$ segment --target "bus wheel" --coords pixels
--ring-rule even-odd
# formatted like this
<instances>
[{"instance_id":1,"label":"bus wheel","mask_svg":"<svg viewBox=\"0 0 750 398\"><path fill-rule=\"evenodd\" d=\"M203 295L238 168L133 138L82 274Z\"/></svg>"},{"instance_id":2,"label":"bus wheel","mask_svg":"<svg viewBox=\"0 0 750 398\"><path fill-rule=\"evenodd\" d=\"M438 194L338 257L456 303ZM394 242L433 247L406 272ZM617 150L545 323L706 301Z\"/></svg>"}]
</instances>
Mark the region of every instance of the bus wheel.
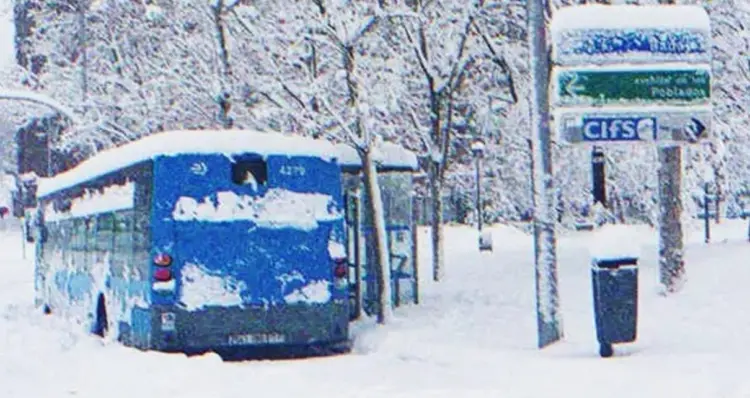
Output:
<instances>
[{"instance_id":1,"label":"bus wheel","mask_svg":"<svg viewBox=\"0 0 750 398\"><path fill-rule=\"evenodd\" d=\"M48 304L44 304L42 308L44 314L46 315L50 315L52 312L51 308Z\"/></svg>"},{"instance_id":2,"label":"bus wheel","mask_svg":"<svg viewBox=\"0 0 750 398\"><path fill-rule=\"evenodd\" d=\"M106 305L104 295L100 294L97 300L97 303L95 315L95 320L92 329L92 333L100 337L104 337L107 331L108 327L108 322L106 310Z\"/></svg>"}]
</instances>

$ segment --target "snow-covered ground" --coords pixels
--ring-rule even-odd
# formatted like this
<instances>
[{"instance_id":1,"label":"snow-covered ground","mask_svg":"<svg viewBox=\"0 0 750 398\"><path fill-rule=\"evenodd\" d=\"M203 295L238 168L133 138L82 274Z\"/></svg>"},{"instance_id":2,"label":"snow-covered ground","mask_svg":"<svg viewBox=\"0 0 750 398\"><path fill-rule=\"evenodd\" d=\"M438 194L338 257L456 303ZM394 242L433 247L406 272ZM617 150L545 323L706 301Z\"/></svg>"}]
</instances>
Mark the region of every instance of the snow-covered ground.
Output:
<instances>
[{"instance_id":1,"label":"snow-covered ground","mask_svg":"<svg viewBox=\"0 0 750 398\"><path fill-rule=\"evenodd\" d=\"M687 254L687 283L682 293L669 297L659 296L655 232L645 227L608 228L605 239L593 232L567 232L559 237L560 286L565 339L543 351L536 348L532 240L528 235L509 227L493 227L495 252L480 254L476 248L476 231L466 227L447 227L447 272L445 281L437 284L425 278L422 282L422 305L397 309L395 322L387 327L359 324L354 352L348 355L300 360L224 363L214 354L190 358L181 355L142 352L88 336L57 317L46 317L33 309L31 247L24 258L19 230L0 223L0 290L0 397L235 397L239 396L308 397L687 397L750 397L750 380L744 374L750 362L750 348L745 344L750 333L750 312L747 308L750 269L745 262L750 252L745 221L725 221L713 230L714 243L704 244L701 230L690 230ZM599 358L593 323L589 257L598 244L641 249L638 342L615 346L616 357L608 359ZM429 276L428 231L421 234L421 275Z\"/></svg>"}]
</instances>

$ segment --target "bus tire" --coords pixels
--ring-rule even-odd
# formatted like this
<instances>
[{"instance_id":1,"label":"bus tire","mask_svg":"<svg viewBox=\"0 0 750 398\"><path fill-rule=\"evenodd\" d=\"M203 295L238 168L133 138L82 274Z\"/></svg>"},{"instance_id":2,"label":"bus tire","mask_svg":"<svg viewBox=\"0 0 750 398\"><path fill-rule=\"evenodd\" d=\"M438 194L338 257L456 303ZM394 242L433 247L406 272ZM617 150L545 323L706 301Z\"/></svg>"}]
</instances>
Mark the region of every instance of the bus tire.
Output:
<instances>
[{"instance_id":1,"label":"bus tire","mask_svg":"<svg viewBox=\"0 0 750 398\"><path fill-rule=\"evenodd\" d=\"M104 294L99 294L97 301L94 322L92 329L92 333L100 337L104 337L108 329L108 320L106 310L106 304Z\"/></svg>"},{"instance_id":2,"label":"bus tire","mask_svg":"<svg viewBox=\"0 0 750 398\"><path fill-rule=\"evenodd\" d=\"M50 308L49 304L44 304L42 308L44 314L46 315L50 315L52 313L51 306Z\"/></svg>"}]
</instances>

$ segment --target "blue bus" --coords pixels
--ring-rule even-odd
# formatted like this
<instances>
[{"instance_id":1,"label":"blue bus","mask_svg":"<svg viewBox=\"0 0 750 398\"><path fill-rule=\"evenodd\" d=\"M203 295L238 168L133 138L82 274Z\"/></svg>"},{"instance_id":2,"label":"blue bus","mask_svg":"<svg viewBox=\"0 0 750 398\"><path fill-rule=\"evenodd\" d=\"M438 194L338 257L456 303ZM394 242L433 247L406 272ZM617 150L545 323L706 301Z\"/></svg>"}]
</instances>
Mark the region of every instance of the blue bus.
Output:
<instances>
[{"instance_id":1,"label":"blue bus","mask_svg":"<svg viewBox=\"0 0 750 398\"><path fill-rule=\"evenodd\" d=\"M212 351L229 354L240 348L267 347L322 347L346 351L348 344L349 296L341 170L334 146L324 141L266 133L231 130L227 131L179 131L160 133L97 154L69 171L39 182L38 190L35 286L37 307L78 320L95 334L112 336L127 345L150 350L193 353Z\"/></svg>"}]
</instances>

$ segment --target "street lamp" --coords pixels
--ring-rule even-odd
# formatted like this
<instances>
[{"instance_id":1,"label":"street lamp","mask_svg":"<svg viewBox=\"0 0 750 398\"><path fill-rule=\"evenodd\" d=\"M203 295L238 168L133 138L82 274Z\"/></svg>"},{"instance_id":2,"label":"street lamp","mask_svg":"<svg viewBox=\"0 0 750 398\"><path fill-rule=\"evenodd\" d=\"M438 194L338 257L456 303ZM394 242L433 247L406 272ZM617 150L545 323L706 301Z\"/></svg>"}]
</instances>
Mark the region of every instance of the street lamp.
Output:
<instances>
[{"instance_id":1,"label":"street lamp","mask_svg":"<svg viewBox=\"0 0 750 398\"><path fill-rule=\"evenodd\" d=\"M476 176L475 174L476 197L476 207L478 223L478 230L481 234L482 229L481 202L481 160L484 156L485 150L485 144L481 138L475 138L472 142L470 146L473 155L475 159L475 168Z\"/></svg>"},{"instance_id":2,"label":"street lamp","mask_svg":"<svg viewBox=\"0 0 750 398\"><path fill-rule=\"evenodd\" d=\"M481 160L484 156L486 147L483 139L476 137L471 143L470 148L475 159L475 170L476 174L475 178L476 192L476 201L477 223L479 238L479 251L492 250L492 244L491 235L483 233L483 217L481 195Z\"/></svg>"}]
</instances>

